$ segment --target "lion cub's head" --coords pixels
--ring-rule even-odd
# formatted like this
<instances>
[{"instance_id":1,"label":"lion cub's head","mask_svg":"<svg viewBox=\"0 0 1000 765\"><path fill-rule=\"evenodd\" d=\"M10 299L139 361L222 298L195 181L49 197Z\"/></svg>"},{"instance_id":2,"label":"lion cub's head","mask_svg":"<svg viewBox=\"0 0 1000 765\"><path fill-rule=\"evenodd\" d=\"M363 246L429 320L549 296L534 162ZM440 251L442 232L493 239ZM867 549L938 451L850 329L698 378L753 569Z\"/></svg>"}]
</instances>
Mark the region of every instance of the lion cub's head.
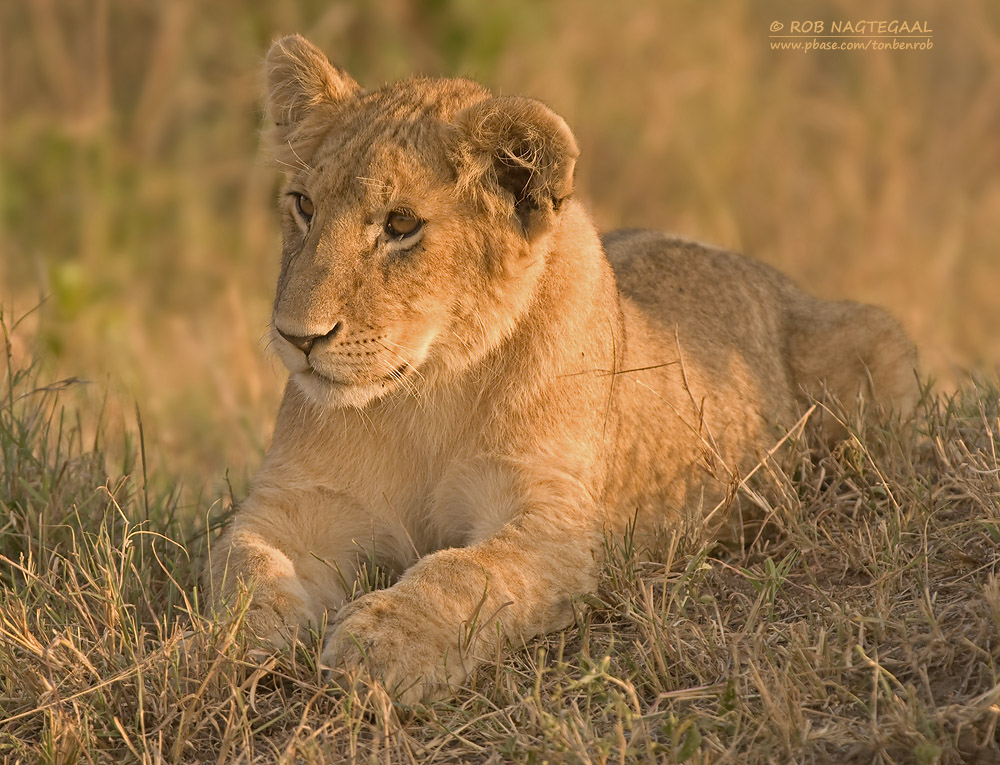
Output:
<instances>
[{"instance_id":1,"label":"lion cub's head","mask_svg":"<svg viewBox=\"0 0 1000 765\"><path fill-rule=\"evenodd\" d=\"M291 35L274 43L267 56L268 115L273 122L272 146L289 179L280 203L283 219L283 254L272 319L274 345L297 385L317 402L331 406L359 406L399 388L417 389L467 368L510 334L527 307L544 266L550 233L558 221L561 203L571 192L577 145L564 121L538 101L516 97L493 97L479 85L467 80L412 79L367 92L303 38Z\"/></svg>"}]
</instances>

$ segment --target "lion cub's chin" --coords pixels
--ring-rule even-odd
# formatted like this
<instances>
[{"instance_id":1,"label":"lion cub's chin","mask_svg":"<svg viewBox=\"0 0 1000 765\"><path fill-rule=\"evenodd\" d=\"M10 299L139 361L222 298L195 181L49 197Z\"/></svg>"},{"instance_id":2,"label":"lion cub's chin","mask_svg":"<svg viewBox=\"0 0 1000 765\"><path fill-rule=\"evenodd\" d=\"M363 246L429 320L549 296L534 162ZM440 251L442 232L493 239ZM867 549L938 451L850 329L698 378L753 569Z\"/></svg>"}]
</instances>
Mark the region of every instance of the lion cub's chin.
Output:
<instances>
[{"instance_id":1,"label":"lion cub's chin","mask_svg":"<svg viewBox=\"0 0 1000 765\"><path fill-rule=\"evenodd\" d=\"M289 377L306 395L308 399L323 408L362 408L367 404L395 390L397 383L389 382L350 384L338 383L321 376L311 370L295 372Z\"/></svg>"}]
</instances>

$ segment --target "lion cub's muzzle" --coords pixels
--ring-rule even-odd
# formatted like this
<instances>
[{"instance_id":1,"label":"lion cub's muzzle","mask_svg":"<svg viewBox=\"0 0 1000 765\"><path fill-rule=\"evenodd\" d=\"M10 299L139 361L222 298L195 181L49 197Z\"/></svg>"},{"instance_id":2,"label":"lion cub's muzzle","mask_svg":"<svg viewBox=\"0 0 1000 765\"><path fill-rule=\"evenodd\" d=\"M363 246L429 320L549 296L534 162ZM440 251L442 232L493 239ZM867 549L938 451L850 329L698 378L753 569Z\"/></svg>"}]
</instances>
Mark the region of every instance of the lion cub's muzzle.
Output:
<instances>
[{"instance_id":1,"label":"lion cub's muzzle","mask_svg":"<svg viewBox=\"0 0 1000 765\"><path fill-rule=\"evenodd\" d=\"M307 357L316 341L322 339L333 339L339 334L344 324L338 321L330 331L324 334L301 336L292 335L275 326L277 331L281 337L304 353Z\"/></svg>"},{"instance_id":2,"label":"lion cub's muzzle","mask_svg":"<svg viewBox=\"0 0 1000 765\"><path fill-rule=\"evenodd\" d=\"M328 393L329 385L338 388L360 386L374 386L382 392L402 381L413 371L420 358L415 358L411 348L402 343L389 332L369 326L352 326L338 319L328 331L301 335L301 325L281 321L277 317L271 322L276 342L274 347L282 361L296 380L310 387Z\"/></svg>"}]
</instances>

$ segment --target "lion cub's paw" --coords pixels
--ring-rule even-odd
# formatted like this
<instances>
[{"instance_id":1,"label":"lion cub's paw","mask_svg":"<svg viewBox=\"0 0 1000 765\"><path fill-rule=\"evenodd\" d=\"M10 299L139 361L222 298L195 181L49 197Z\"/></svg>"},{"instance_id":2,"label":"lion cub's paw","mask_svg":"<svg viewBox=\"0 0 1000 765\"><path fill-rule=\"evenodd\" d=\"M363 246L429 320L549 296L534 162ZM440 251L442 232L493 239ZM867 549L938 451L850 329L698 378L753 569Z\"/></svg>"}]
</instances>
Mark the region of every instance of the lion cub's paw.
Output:
<instances>
[{"instance_id":1,"label":"lion cub's paw","mask_svg":"<svg viewBox=\"0 0 1000 765\"><path fill-rule=\"evenodd\" d=\"M285 649L309 635L309 625L315 625L316 621L308 602L308 597L298 581L290 578L276 578L257 582L250 602L243 617L244 634L254 643L268 651Z\"/></svg>"},{"instance_id":2,"label":"lion cub's paw","mask_svg":"<svg viewBox=\"0 0 1000 765\"><path fill-rule=\"evenodd\" d=\"M367 594L347 605L339 611L330 627L321 660L335 677L347 681L360 676L378 681L402 703L413 703L445 695L465 679L468 673L461 660L457 636L448 635L449 630L436 623L431 608L421 606L391 589Z\"/></svg>"}]
</instances>

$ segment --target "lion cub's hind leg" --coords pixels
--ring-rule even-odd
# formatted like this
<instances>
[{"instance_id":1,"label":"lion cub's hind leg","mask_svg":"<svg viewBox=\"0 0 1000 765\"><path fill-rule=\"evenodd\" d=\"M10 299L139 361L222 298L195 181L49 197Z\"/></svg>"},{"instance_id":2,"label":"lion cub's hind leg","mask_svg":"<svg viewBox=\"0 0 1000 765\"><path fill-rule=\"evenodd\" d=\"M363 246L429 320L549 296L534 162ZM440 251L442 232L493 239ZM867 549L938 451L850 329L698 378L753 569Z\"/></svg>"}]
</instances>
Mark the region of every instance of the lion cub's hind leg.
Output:
<instances>
[{"instance_id":1,"label":"lion cub's hind leg","mask_svg":"<svg viewBox=\"0 0 1000 765\"><path fill-rule=\"evenodd\" d=\"M796 303L789 312L788 356L794 387L808 397L831 403L849 412L864 402L867 413L880 419L895 417L905 420L911 415L920 393L915 370L917 364L916 347L895 319L881 308L848 301L831 302L809 299ZM823 431L829 441L841 440L846 434L843 425L830 413L825 413Z\"/></svg>"}]
</instances>

